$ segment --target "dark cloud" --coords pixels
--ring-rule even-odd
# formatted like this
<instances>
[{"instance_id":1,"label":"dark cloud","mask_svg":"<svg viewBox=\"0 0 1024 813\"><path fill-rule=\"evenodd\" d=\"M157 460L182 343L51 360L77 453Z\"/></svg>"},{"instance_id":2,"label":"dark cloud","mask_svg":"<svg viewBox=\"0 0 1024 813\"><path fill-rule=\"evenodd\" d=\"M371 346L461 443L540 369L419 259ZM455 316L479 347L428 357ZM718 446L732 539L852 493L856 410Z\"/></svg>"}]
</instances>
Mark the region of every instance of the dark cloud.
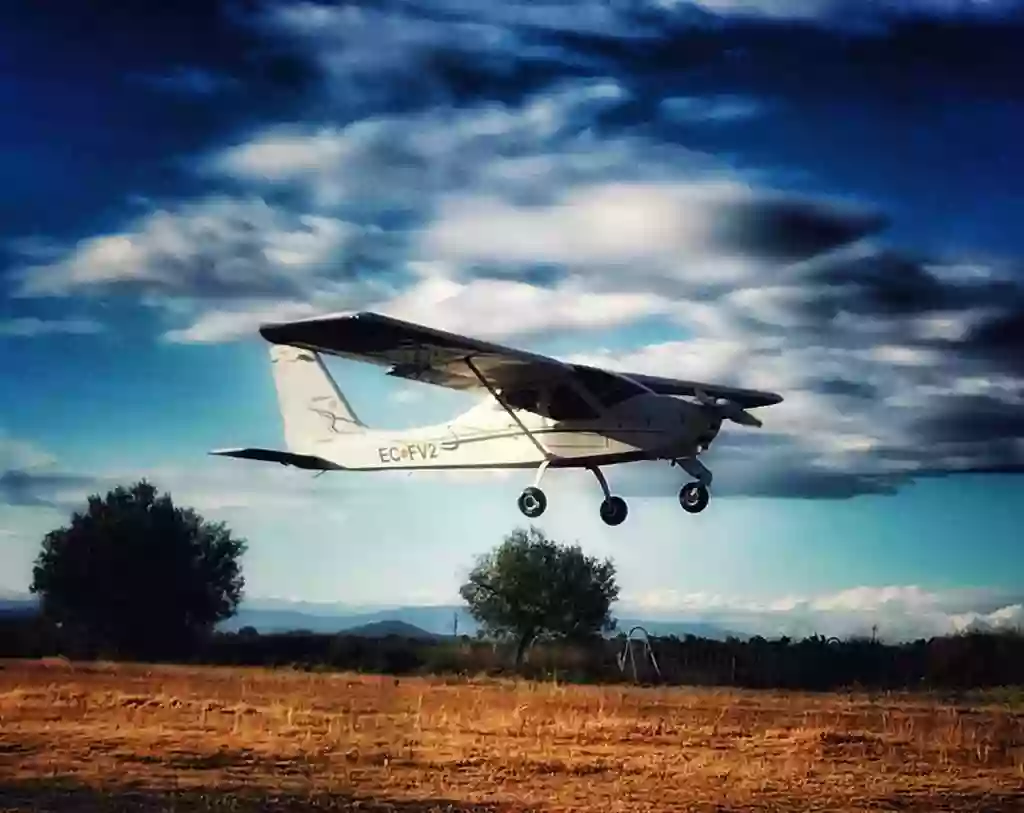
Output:
<instances>
[{"instance_id":1,"label":"dark cloud","mask_svg":"<svg viewBox=\"0 0 1024 813\"><path fill-rule=\"evenodd\" d=\"M806 14L823 3L774 3L778 16L695 14L693 7L683 2L647 21L648 37L635 37L636 27L626 18L600 32L550 32L545 39L569 54L634 76L638 82L660 83L662 89L684 87L697 91L761 96L781 93L788 97L826 102L861 96L870 88L872 97L884 104L898 103L917 107L952 90L976 92L985 98L1018 98L1019 88L1014 80L1024 60L1018 45L1024 22L1020 17L960 19L955 24L925 18L884 21L884 9L855 0L841 13Z\"/></svg>"},{"instance_id":2,"label":"dark cloud","mask_svg":"<svg viewBox=\"0 0 1024 813\"><path fill-rule=\"evenodd\" d=\"M704 460L715 473L715 494L839 500L861 494L890 494L917 477L978 473L1024 474L1024 378L1018 348L1023 281L1011 266L908 255L893 249L862 248L852 255L828 257L779 280L752 280L747 288L711 298L705 306L714 312L697 343L679 342L677 352L654 348L623 361L623 369L717 380L781 392L784 403L759 411L766 427L751 431L727 424ZM666 471L647 470L624 481L632 493L670 495L681 482Z\"/></svg>"},{"instance_id":3,"label":"dark cloud","mask_svg":"<svg viewBox=\"0 0 1024 813\"><path fill-rule=\"evenodd\" d=\"M63 495L67 490L81 491L89 487L94 481L90 478L79 475L55 472L39 472L17 469L9 469L0 474L0 504L15 506L56 508L62 510L68 507L69 503Z\"/></svg>"},{"instance_id":4,"label":"dark cloud","mask_svg":"<svg viewBox=\"0 0 1024 813\"><path fill-rule=\"evenodd\" d=\"M838 378L824 378L812 383L815 390L826 395L844 396L856 399L871 399L877 396L879 388L867 382Z\"/></svg>"},{"instance_id":5,"label":"dark cloud","mask_svg":"<svg viewBox=\"0 0 1024 813\"><path fill-rule=\"evenodd\" d=\"M927 272L917 259L890 251L886 251L849 259L844 259L825 264L817 275L817 281L822 284L826 292L831 286L842 289L836 296L820 298L815 305L832 309L841 308L867 314L903 315L942 308L950 304L948 299L949 289Z\"/></svg>"},{"instance_id":6,"label":"dark cloud","mask_svg":"<svg viewBox=\"0 0 1024 813\"><path fill-rule=\"evenodd\" d=\"M704 463L715 472L711 491L715 497L747 497L780 499L843 500L866 495L893 495L911 478L907 475L873 474L833 470L804 461L800 463L789 458L775 460L770 456L758 456L743 462L736 456L714 458L710 452ZM653 464L637 463L608 473L612 491L625 497L674 497L680 488L693 478L676 468L669 468L668 463Z\"/></svg>"},{"instance_id":7,"label":"dark cloud","mask_svg":"<svg viewBox=\"0 0 1024 813\"><path fill-rule=\"evenodd\" d=\"M925 443L951 444L956 443L983 444L987 442L997 442L1011 443L1016 439L1024 439L1024 400L1007 401L985 396L952 396L941 399L938 409L920 420L916 427Z\"/></svg>"},{"instance_id":8,"label":"dark cloud","mask_svg":"<svg viewBox=\"0 0 1024 813\"><path fill-rule=\"evenodd\" d=\"M794 297L789 303L795 312L810 319L813 325L831 322L844 315L889 321L888 338L898 338L954 354L970 353L1011 361L1024 338L1024 283L1014 273L998 274L985 265L960 268L954 263L939 257L916 256L897 249L882 248L844 256L840 254L814 261L811 270L801 275L802 295ZM952 339L940 336L914 338L909 319L928 317L965 319L965 335Z\"/></svg>"},{"instance_id":9,"label":"dark cloud","mask_svg":"<svg viewBox=\"0 0 1024 813\"><path fill-rule=\"evenodd\" d=\"M1024 291L1019 290L1005 302L1007 311L990 317L971 329L963 342L965 351L974 354L979 354L1002 363L1024 376L1024 302L1022 298ZM1024 381L1020 385L1024 389Z\"/></svg>"},{"instance_id":10,"label":"dark cloud","mask_svg":"<svg viewBox=\"0 0 1024 813\"><path fill-rule=\"evenodd\" d=\"M948 477L954 475L994 475L1001 476L1012 475L1016 476L1024 475L1024 462L1011 462L1003 464L993 463L983 463L973 466L962 467L957 469L943 468L927 469L920 469L914 473L914 478L935 478Z\"/></svg>"},{"instance_id":11,"label":"dark cloud","mask_svg":"<svg viewBox=\"0 0 1024 813\"><path fill-rule=\"evenodd\" d=\"M888 225L888 219L880 214L852 210L814 200L766 198L762 200L738 203L714 227L715 237L736 251L754 256L762 256L774 261L789 262L806 258L847 244L876 232Z\"/></svg>"},{"instance_id":12,"label":"dark cloud","mask_svg":"<svg viewBox=\"0 0 1024 813\"><path fill-rule=\"evenodd\" d=\"M567 271L564 266L554 263L536 263L525 265L517 265L513 270L506 266L483 264L470 266L464 269L465 275L477 278L486 278L508 280L512 280L542 287L553 287L567 277Z\"/></svg>"},{"instance_id":13,"label":"dark cloud","mask_svg":"<svg viewBox=\"0 0 1024 813\"><path fill-rule=\"evenodd\" d=\"M238 90L241 86L240 82L233 77L200 67L190 66L175 66L166 72L155 74L130 75L128 80L140 83L153 89L177 95L207 97Z\"/></svg>"},{"instance_id":14,"label":"dark cloud","mask_svg":"<svg viewBox=\"0 0 1024 813\"><path fill-rule=\"evenodd\" d=\"M342 95L348 110L385 105L404 110L455 99L467 101L489 98L512 102L558 78L612 74L632 76L638 84L657 83L660 98L669 87L703 90L713 81L715 95L741 99L749 89L758 97L771 87L802 98L838 98L857 88L910 103L921 103L907 87L935 96L942 88L941 78L953 74L988 93L1015 92L1012 78L1023 63L1018 46L1021 22L994 5L985 13L951 15L947 3L782 2L718 3L708 9L692 3L629 2L609 3L604 0L480 2L470 3L452 0L413 0L403 3L263 2L236 5L231 18L244 30L262 35L270 54L308 60L321 74L322 86L335 101ZM814 82L806 81L806 65L814 65ZM649 120L657 102L636 120ZM942 20L956 17L956 29Z\"/></svg>"},{"instance_id":15,"label":"dark cloud","mask_svg":"<svg viewBox=\"0 0 1024 813\"><path fill-rule=\"evenodd\" d=\"M762 474L745 476L740 472L722 471L724 476L715 491L716 496L740 496L785 499L822 499L826 500L847 499L867 495L893 495L909 480L905 476L860 474L811 467L804 470L792 470L781 472L766 471Z\"/></svg>"}]
</instances>

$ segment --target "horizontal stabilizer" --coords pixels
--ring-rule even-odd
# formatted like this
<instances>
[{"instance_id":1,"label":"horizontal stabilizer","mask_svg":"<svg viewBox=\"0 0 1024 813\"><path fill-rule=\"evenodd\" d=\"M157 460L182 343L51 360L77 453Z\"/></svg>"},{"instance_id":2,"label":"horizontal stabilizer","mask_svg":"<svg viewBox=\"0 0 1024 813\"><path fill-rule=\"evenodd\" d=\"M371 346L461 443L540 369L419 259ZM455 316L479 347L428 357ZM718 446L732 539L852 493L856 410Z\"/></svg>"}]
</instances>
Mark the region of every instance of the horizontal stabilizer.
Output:
<instances>
[{"instance_id":1,"label":"horizontal stabilizer","mask_svg":"<svg viewBox=\"0 0 1024 813\"><path fill-rule=\"evenodd\" d=\"M238 448L236 449L223 449L210 451L211 455L225 456L246 459L274 462L299 468L319 471L328 470L341 470L343 467L319 457L275 450L255 448Z\"/></svg>"}]
</instances>

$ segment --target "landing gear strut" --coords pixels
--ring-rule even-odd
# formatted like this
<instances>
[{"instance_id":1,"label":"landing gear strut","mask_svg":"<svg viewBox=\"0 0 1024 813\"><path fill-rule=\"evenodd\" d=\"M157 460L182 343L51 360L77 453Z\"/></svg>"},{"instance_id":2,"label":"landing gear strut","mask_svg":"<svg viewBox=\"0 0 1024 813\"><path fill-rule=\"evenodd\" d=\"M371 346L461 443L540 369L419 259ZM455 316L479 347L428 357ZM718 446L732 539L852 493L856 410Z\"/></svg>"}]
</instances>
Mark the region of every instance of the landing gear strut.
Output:
<instances>
[{"instance_id":1,"label":"landing gear strut","mask_svg":"<svg viewBox=\"0 0 1024 813\"><path fill-rule=\"evenodd\" d=\"M600 506L600 517L608 526L616 526L625 521L628 513L627 503L620 497L611 495L606 479L600 469L595 466L590 468L598 480L604 495L604 499Z\"/></svg>"},{"instance_id":2,"label":"landing gear strut","mask_svg":"<svg viewBox=\"0 0 1024 813\"><path fill-rule=\"evenodd\" d=\"M707 507L710 499L709 487L712 481L712 472L695 458L674 459L671 465L678 465L698 480L684 485L680 490L678 496L681 507L689 513L694 514L701 512Z\"/></svg>"},{"instance_id":3,"label":"landing gear strut","mask_svg":"<svg viewBox=\"0 0 1024 813\"><path fill-rule=\"evenodd\" d=\"M551 460L546 460L540 464L533 486L525 488L518 499L519 510L528 518L537 518L545 511L547 504L546 496L539 486Z\"/></svg>"},{"instance_id":4,"label":"landing gear strut","mask_svg":"<svg viewBox=\"0 0 1024 813\"><path fill-rule=\"evenodd\" d=\"M620 497L611 494L606 480L602 472L596 466L588 468L593 472L601 486L604 498L600 506L600 514L602 521L611 526L617 526L624 522L628 514L628 508L626 502ZM539 468L533 485L526 488L518 499L518 507L523 514L530 518L539 517L546 510L547 502L545 494L539 487L550 461L544 461Z\"/></svg>"}]
</instances>

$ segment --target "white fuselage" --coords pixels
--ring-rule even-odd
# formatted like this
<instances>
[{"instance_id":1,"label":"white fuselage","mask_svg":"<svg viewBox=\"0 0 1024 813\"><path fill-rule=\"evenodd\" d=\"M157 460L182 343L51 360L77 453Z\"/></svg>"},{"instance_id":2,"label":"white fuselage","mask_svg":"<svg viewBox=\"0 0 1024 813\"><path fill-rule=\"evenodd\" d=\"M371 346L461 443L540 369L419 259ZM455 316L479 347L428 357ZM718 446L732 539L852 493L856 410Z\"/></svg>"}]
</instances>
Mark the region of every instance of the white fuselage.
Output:
<instances>
[{"instance_id":1,"label":"white fuselage","mask_svg":"<svg viewBox=\"0 0 1024 813\"><path fill-rule=\"evenodd\" d=\"M529 411L513 410L511 414L498 402L491 398L448 422L406 430L378 430L346 431L345 427L334 428L303 444L303 453L318 457L350 470L445 468L533 468L548 459L551 467L585 466L644 459L664 459L694 457L710 445L722 422L697 405L667 395L639 394L604 411L600 418L583 421L557 421Z\"/></svg>"}]
</instances>

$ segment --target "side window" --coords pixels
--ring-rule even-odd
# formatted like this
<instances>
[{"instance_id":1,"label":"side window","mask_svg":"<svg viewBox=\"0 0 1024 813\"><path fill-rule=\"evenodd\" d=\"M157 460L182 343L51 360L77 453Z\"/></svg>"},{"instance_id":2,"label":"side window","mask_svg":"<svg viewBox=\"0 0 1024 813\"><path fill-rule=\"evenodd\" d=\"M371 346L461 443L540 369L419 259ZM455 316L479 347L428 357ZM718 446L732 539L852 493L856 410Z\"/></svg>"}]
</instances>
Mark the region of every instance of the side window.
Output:
<instances>
[{"instance_id":1,"label":"side window","mask_svg":"<svg viewBox=\"0 0 1024 813\"><path fill-rule=\"evenodd\" d=\"M549 408L549 417L555 420L593 420L599 417L592 407L572 388L566 385L559 385L552 393Z\"/></svg>"},{"instance_id":2,"label":"side window","mask_svg":"<svg viewBox=\"0 0 1024 813\"><path fill-rule=\"evenodd\" d=\"M599 403L606 408L612 407L639 394L646 392L645 388L629 379L595 368L577 366L575 369L581 383L585 387L591 392Z\"/></svg>"},{"instance_id":3,"label":"side window","mask_svg":"<svg viewBox=\"0 0 1024 813\"><path fill-rule=\"evenodd\" d=\"M521 409L531 411L537 411L539 404L539 392L535 389L524 389L511 391L504 396L507 403L514 409Z\"/></svg>"}]
</instances>

